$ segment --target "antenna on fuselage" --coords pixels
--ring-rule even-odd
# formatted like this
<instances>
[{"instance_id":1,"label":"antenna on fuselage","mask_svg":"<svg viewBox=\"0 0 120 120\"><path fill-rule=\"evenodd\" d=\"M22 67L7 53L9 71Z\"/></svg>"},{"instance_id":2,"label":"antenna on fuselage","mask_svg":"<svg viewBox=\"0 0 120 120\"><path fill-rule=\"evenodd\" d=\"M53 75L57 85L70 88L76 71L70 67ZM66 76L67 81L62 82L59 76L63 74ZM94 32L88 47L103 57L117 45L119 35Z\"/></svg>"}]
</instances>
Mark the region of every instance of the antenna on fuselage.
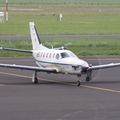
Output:
<instances>
[{"instance_id":1,"label":"antenna on fuselage","mask_svg":"<svg viewBox=\"0 0 120 120\"><path fill-rule=\"evenodd\" d=\"M50 42L44 42L49 46L51 46L51 49L54 49L53 44Z\"/></svg>"}]
</instances>

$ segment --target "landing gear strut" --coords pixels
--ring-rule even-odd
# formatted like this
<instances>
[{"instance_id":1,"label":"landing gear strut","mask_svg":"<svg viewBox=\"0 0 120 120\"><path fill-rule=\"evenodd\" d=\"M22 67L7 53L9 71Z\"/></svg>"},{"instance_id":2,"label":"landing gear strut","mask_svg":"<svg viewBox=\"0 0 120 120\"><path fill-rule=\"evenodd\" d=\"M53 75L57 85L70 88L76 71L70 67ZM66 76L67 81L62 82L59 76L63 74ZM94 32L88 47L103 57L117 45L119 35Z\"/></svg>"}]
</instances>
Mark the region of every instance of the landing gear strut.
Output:
<instances>
[{"instance_id":1,"label":"landing gear strut","mask_svg":"<svg viewBox=\"0 0 120 120\"><path fill-rule=\"evenodd\" d=\"M92 70L88 70L87 73L86 81L89 82L92 78Z\"/></svg>"},{"instance_id":2,"label":"landing gear strut","mask_svg":"<svg viewBox=\"0 0 120 120\"><path fill-rule=\"evenodd\" d=\"M32 82L35 84L39 83L38 82L37 73L37 71L34 71L32 78Z\"/></svg>"},{"instance_id":3,"label":"landing gear strut","mask_svg":"<svg viewBox=\"0 0 120 120\"><path fill-rule=\"evenodd\" d=\"M81 74L78 75L79 79L77 82L77 83L78 88L81 84L81 79L80 81Z\"/></svg>"}]
</instances>

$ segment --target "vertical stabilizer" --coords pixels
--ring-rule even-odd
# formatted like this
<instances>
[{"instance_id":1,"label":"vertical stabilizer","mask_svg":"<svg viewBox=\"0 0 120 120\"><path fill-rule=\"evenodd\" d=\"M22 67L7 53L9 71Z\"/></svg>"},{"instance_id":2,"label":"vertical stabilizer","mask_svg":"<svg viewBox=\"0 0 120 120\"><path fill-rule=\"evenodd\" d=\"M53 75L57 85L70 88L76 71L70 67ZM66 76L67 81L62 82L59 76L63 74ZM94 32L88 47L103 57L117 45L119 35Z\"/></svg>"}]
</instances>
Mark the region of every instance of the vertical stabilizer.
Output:
<instances>
[{"instance_id":1,"label":"vertical stabilizer","mask_svg":"<svg viewBox=\"0 0 120 120\"><path fill-rule=\"evenodd\" d=\"M33 50L45 49L46 47L43 46L40 39L36 28L34 22L29 22L30 29L30 33L31 37Z\"/></svg>"}]
</instances>

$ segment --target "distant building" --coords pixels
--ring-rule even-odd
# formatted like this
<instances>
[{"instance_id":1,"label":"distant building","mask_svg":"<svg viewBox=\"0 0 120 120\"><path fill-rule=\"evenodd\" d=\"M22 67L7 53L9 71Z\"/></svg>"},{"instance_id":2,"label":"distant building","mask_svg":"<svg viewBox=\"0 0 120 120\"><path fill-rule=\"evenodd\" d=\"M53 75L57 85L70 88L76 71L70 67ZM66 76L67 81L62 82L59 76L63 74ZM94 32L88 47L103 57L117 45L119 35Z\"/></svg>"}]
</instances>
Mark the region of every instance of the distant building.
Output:
<instances>
[{"instance_id":1,"label":"distant building","mask_svg":"<svg viewBox=\"0 0 120 120\"><path fill-rule=\"evenodd\" d=\"M5 16L4 12L0 12L0 23L4 23Z\"/></svg>"},{"instance_id":2,"label":"distant building","mask_svg":"<svg viewBox=\"0 0 120 120\"><path fill-rule=\"evenodd\" d=\"M5 23L3 22L8 21L8 0L5 0L5 8L4 12L0 11L0 23Z\"/></svg>"},{"instance_id":3,"label":"distant building","mask_svg":"<svg viewBox=\"0 0 120 120\"><path fill-rule=\"evenodd\" d=\"M62 21L63 15L61 12L59 15L59 21Z\"/></svg>"}]
</instances>

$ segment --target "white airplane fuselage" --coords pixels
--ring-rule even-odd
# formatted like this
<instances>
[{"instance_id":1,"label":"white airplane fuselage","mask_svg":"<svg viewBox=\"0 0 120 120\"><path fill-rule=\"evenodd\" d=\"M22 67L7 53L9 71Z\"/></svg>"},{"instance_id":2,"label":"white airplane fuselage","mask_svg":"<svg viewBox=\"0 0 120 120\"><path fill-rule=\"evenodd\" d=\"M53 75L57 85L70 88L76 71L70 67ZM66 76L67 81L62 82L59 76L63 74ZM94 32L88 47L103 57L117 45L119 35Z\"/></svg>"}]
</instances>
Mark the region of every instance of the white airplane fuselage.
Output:
<instances>
[{"instance_id":1,"label":"white airplane fuselage","mask_svg":"<svg viewBox=\"0 0 120 120\"><path fill-rule=\"evenodd\" d=\"M30 27L30 32L32 43L33 50L32 51L34 59L35 59L38 66L46 68L52 68L57 69L55 70L59 73L74 74L80 75L84 68L88 68L89 66L87 62L80 59L73 53L71 51L62 49L63 50L56 48L58 49L50 49L42 45L41 41L36 28L33 22L31 22L29 23Z\"/></svg>"},{"instance_id":2,"label":"white airplane fuselage","mask_svg":"<svg viewBox=\"0 0 120 120\"><path fill-rule=\"evenodd\" d=\"M78 58L75 54L68 50L62 50L50 49L45 47L46 49L37 50L33 50L33 56L36 61L37 65L45 68L54 68L59 72L67 74L72 74L81 75L81 73L84 68L88 68L89 66L87 62Z\"/></svg>"}]
</instances>

